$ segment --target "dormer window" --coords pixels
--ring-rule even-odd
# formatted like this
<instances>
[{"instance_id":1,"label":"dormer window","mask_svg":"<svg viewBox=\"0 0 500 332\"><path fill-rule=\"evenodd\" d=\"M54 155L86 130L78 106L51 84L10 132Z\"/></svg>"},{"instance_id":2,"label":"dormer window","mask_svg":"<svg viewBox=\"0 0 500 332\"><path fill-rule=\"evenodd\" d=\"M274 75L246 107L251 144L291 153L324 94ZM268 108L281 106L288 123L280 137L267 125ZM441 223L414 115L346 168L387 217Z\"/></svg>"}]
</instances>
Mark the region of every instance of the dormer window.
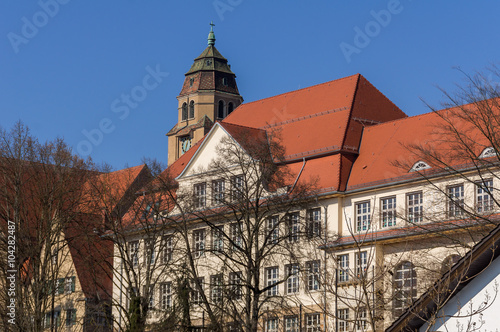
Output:
<instances>
[{"instance_id":1,"label":"dormer window","mask_svg":"<svg viewBox=\"0 0 500 332\"><path fill-rule=\"evenodd\" d=\"M417 161L410 170L409 172L421 171L427 169L431 168L432 167L425 162L423 161Z\"/></svg>"},{"instance_id":2,"label":"dormer window","mask_svg":"<svg viewBox=\"0 0 500 332\"><path fill-rule=\"evenodd\" d=\"M194 83L194 79L192 76L189 81L190 87L192 87Z\"/></svg>"},{"instance_id":3,"label":"dormer window","mask_svg":"<svg viewBox=\"0 0 500 332\"><path fill-rule=\"evenodd\" d=\"M225 77L222 78L222 83L224 86L228 86L228 79Z\"/></svg>"},{"instance_id":4,"label":"dormer window","mask_svg":"<svg viewBox=\"0 0 500 332\"><path fill-rule=\"evenodd\" d=\"M212 62L211 60L206 60L206 65L209 66L213 63Z\"/></svg>"},{"instance_id":5,"label":"dormer window","mask_svg":"<svg viewBox=\"0 0 500 332\"><path fill-rule=\"evenodd\" d=\"M485 148L480 155L479 158L487 158L496 156L496 152L494 148L492 147L487 147L489 148Z\"/></svg>"}]
</instances>

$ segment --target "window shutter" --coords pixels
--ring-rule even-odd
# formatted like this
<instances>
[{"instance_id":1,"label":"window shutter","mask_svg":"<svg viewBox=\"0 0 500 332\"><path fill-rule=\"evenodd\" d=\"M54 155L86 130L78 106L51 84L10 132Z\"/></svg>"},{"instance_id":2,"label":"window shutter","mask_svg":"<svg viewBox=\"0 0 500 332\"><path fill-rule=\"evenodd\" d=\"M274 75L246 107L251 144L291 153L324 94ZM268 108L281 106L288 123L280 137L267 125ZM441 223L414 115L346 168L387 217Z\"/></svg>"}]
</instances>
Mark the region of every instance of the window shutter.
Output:
<instances>
[{"instance_id":1,"label":"window shutter","mask_svg":"<svg viewBox=\"0 0 500 332\"><path fill-rule=\"evenodd\" d=\"M74 292L75 292L75 288L76 278L77 277L73 276L71 278L72 282L71 280L71 291Z\"/></svg>"}]
</instances>

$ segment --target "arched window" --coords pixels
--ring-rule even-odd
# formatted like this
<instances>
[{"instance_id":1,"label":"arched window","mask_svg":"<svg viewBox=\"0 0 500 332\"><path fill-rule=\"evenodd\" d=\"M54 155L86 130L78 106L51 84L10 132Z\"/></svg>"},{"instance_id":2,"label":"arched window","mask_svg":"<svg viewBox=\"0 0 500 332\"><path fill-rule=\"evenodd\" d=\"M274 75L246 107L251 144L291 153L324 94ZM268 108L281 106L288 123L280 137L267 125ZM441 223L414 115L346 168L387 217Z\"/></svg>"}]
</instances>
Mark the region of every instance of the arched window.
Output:
<instances>
[{"instance_id":1,"label":"arched window","mask_svg":"<svg viewBox=\"0 0 500 332\"><path fill-rule=\"evenodd\" d=\"M224 86L228 86L228 79L225 77L222 78L222 83Z\"/></svg>"},{"instance_id":2,"label":"arched window","mask_svg":"<svg viewBox=\"0 0 500 332\"><path fill-rule=\"evenodd\" d=\"M224 118L224 103L221 99L218 104L218 110L217 117L221 119Z\"/></svg>"},{"instance_id":3,"label":"arched window","mask_svg":"<svg viewBox=\"0 0 500 332\"><path fill-rule=\"evenodd\" d=\"M229 115L234 109L234 106L232 102L231 101L228 105L228 110L227 114Z\"/></svg>"},{"instance_id":4,"label":"arched window","mask_svg":"<svg viewBox=\"0 0 500 332\"><path fill-rule=\"evenodd\" d=\"M491 157L496 156L496 152L494 148L492 147L488 147L484 149L480 155L479 158L487 158Z\"/></svg>"},{"instance_id":5,"label":"arched window","mask_svg":"<svg viewBox=\"0 0 500 332\"><path fill-rule=\"evenodd\" d=\"M183 121L187 120L188 114L188 110L187 103L183 103L182 108L182 121Z\"/></svg>"},{"instance_id":6,"label":"arched window","mask_svg":"<svg viewBox=\"0 0 500 332\"><path fill-rule=\"evenodd\" d=\"M450 270L455 263L457 263L460 258L460 256L456 254L453 254L448 256L443 260L441 268L441 274L444 274Z\"/></svg>"},{"instance_id":7,"label":"arched window","mask_svg":"<svg viewBox=\"0 0 500 332\"><path fill-rule=\"evenodd\" d=\"M195 114L194 116L195 112L194 113L195 106L194 106L195 104L193 100L190 102L189 113L189 118L194 118Z\"/></svg>"},{"instance_id":8,"label":"arched window","mask_svg":"<svg viewBox=\"0 0 500 332\"><path fill-rule=\"evenodd\" d=\"M399 316L408 305L411 304L414 299L416 299L417 293L417 275L414 267L412 263L407 261L404 261L396 267L394 275L393 292L393 311L395 316Z\"/></svg>"},{"instance_id":9,"label":"arched window","mask_svg":"<svg viewBox=\"0 0 500 332\"><path fill-rule=\"evenodd\" d=\"M410 170L410 172L420 171L423 170L431 168L431 166L425 162L423 161L419 161L415 163Z\"/></svg>"}]
</instances>

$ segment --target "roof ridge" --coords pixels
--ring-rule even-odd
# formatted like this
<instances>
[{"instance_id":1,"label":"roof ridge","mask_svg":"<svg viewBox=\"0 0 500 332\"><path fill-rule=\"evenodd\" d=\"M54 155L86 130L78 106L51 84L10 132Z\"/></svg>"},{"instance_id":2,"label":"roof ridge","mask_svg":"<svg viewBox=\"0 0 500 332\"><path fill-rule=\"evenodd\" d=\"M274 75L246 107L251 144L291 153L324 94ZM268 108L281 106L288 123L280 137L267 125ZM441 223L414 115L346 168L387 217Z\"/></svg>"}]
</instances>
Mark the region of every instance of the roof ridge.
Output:
<instances>
[{"instance_id":1,"label":"roof ridge","mask_svg":"<svg viewBox=\"0 0 500 332\"><path fill-rule=\"evenodd\" d=\"M257 128L261 129L266 129L279 126L304 120L313 118L338 112L347 110L350 107L346 106L342 106L344 107L340 107L316 113L302 116L279 122L265 125Z\"/></svg>"},{"instance_id":2,"label":"roof ridge","mask_svg":"<svg viewBox=\"0 0 500 332\"><path fill-rule=\"evenodd\" d=\"M294 93L308 89L317 87L335 82L339 81L344 80L358 76L362 76L362 75L358 73L348 76L329 81L309 86L299 89L286 92L276 95L260 99L246 103L242 104L241 106L247 105L267 100Z\"/></svg>"}]
</instances>

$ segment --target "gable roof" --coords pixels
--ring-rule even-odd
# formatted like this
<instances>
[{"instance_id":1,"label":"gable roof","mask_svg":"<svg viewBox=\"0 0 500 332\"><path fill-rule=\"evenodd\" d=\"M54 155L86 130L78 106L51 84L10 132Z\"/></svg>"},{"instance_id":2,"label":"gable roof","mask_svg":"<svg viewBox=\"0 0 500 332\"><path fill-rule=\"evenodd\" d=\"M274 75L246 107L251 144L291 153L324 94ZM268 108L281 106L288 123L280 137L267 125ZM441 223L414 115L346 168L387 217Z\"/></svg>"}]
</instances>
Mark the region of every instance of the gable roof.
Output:
<instances>
[{"instance_id":1,"label":"gable roof","mask_svg":"<svg viewBox=\"0 0 500 332\"><path fill-rule=\"evenodd\" d=\"M426 292L417 300L396 320L386 330L386 332L396 332L415 331L424 325L431 315L435 313L437 309L437 305L435 299L436 295L435 290L438 289L447 294L445 302L438 304L443 305L451 299L491 264L491 262L499 256L500 252L498 249L500 245L500 225L499 225L478 243L447 272Z\"/></svg>"}]
</instances>

